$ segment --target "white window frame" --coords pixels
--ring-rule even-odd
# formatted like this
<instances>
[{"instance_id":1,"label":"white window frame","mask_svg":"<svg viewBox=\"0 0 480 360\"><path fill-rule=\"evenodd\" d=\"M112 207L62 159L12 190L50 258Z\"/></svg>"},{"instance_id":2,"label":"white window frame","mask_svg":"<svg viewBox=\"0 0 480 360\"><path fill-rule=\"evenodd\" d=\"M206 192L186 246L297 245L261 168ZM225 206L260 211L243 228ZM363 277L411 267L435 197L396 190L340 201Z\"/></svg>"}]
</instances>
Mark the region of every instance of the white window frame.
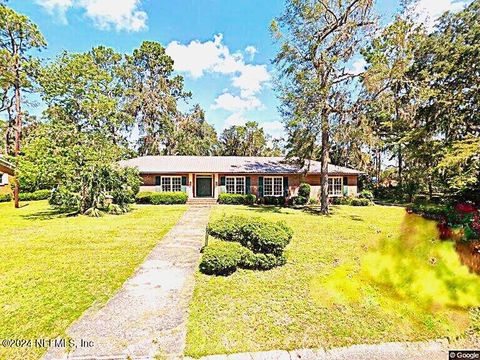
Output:
<instances>
[{"instance_id":1,"label":"white window frame","mask_svg":"<svg viewBox=\"0 0 480 360\"><path fill-rule=\"evenodd\" d=\"M242 195L246 193L246 177L244 176L226 176L225 179L225 189L226 193L235 194L242 194ZM242 184L238 184L238 179L242 179L243 183L243 186ZM229 191L229 187L230 187L233 186L233 191ZM231 181L233 178L233 183L228 184L230 178ZM240 191L239 186L242 186Z\"/></svg>"},{"instance_id":2,"label":"white window frame","mask_svg":"<svg viewBox=\"0 0 480 360\"><path fill-rule=\"evenodd\" d=\"M270 176L268 177L264 177L263 190L263 195L265 196L282 197L284 196L283 177L274 176ZM275 185L275 181L276 179L280 179L281 189L280 193L276 192ZM267 189L267 180L271 180L271 189L268 189L268 192Z\"/></svg>"},{"instance_id":3,"label":"white window frame","mask_svg":"<svg viewBox=\"0 0 480 360\"><path fill-rule=\"evenodd\" d=\"M343 196L343 177L337 176L329 176L328 179L328 195L332 197L339 197Z\"/></svg>"},{"instance_id":4,"label":"white window frame","mask_svg":"<svg viewBox=\"0 0 480 360\"><path fill-rule=\"evenodd\" d=\"M9 184L8 174L4 173L0 173L0 186L4 186Z\"/></svg>"},{"instance_id":5,"label":"white window frame","mask_svg":"<svg viewBox=\"0 0 480 360\"><path fill-rule=\"evenodd\" d=\"M160 185L161 192L181 192L182 190L182 176L161 176ZM179 179L179 183L174 183L174 178L175 180ZM169 188L169 190L164 190L164 186ZM164 184L164 180L165 178L166 182ZM173 189L175 185L176 189Z\"/></svg>"}]
</instances>

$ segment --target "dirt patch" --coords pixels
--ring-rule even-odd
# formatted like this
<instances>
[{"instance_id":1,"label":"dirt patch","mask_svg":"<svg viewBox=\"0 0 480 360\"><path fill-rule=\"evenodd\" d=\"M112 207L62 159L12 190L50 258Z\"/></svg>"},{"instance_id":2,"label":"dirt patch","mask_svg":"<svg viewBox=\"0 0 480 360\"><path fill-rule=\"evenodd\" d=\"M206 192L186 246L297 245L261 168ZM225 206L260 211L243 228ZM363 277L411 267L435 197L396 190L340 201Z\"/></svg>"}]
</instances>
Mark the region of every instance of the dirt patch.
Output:
<instances>
[{"instance_id":1,"label":"dirt patch","mask_svg":"<svg viewBox=\"0 0 480 360\"><path fill-rule=\"evenodd\" d=\"M470 270L480 275L480 240L476 241L464 242L457 242L455 248L459 256L462 263L463 264L469 267Z\"/></svg>"}]
</instances>

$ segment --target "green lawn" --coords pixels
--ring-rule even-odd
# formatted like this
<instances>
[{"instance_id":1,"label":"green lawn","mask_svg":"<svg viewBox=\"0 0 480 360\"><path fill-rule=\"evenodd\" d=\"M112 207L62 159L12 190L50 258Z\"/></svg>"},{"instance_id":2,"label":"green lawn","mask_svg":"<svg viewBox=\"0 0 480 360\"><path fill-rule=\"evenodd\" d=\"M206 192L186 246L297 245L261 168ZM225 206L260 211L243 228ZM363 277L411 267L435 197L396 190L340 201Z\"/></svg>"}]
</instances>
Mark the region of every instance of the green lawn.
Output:
<instances>
[{"instance_id":1,"label":"green lawn","mask_svg":"<svg viewBox=\"0 0 480 360\"><path fill-rule=\"evenodd\" d=\"M188 326L186 355L197 357L209 354L282 349L332 347L363 343L422 340L465 334L466 330L479 332L473 320L479 314L470 308L480 305L480 278L461 265L452 243L437 241L435 223L407 213L402 208L374 206L370 207L333 206L331 217L323 217L298 210L217 206L211 217L234 213L285 220L294 230L294 237L286 252L288 260L286 266L263 272L240 270L228 277L207 276L197 272L195 289Z\"/></svg>"},{"instance_id":2,"label":"green lawn","mask_svg":"<svg viewBox=\"0 0 480 360\"><path fill-rule=\"evenodd\" d=\"M99 305L105 303L132 273L167 231L175 224L186 208L185 206L142 206L125 215L93 218L83 216L73 217L59 217L52 213L45 201L37 201L15 210L10 203L0 203L0 339L24 339L51 338L64 334L65 329L87 309L94 304ZM8 350L0 346L0 359L37 359L44 350L32 348Z\"/></svg>"}]
</instances>

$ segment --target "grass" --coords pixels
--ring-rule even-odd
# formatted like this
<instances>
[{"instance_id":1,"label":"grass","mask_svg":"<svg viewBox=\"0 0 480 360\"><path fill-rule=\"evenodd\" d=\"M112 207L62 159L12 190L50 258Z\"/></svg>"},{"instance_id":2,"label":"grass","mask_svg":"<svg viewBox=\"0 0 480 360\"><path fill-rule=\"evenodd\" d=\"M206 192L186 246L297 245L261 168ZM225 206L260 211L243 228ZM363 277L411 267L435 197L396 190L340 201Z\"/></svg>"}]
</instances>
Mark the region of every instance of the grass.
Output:
<instances>
[{"instance_id":1,"label":"grass","mask_svg":"<svg viewBox=\"0 0 480 360\"><path fill-rule=\"evenodd\" d=\"M473 318L479 314L470 309L480 305L480 282L478 276L470 273L460 262L452 242L442 242L436 239L435 223L414 215L407 215L404 209L395 207L355 207L343 206L333 207L332 216L324 217L298 210L288 209L220 206L215 208L212 217L219 217L225 212L285 220L294 230L294 237L286 252L288 260L286 266L263 272L259 271L240 270L228 277L207 276L197 272L195 290L189 316L186 355L197 357L212 354L283 349L333 347L364 343L376 343L388 341L416 341L461 335L468 329L476 329Z\"/></svg>"},{"instance_id":2,"label":"grass","mask_svg":"<svg viewBox=\"0 0 480 360\"><path fill-rule=\"evenodd\" d=\"M92 218L84 216L64 217L50 210L46 201L36 201L16 210L11 203L0 203L0 339L47 339L65 335L66 328L86 310L93 305L99 306L107 301L131 274L163 236L177 221L187 207L183 206L138 206L130 213L118 216L109 215L101 218ZM0 348L0 359L37 359L46 349L27 347L16 349Z\"/></svg>"}]
</instances>

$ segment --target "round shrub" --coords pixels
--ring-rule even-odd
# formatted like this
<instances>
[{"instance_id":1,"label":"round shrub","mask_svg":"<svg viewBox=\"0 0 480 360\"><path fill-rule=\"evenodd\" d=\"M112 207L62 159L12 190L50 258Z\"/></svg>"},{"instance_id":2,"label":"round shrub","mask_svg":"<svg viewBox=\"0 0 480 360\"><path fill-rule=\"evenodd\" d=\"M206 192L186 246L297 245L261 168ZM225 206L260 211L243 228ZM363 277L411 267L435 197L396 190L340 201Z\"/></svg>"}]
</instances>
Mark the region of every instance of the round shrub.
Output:
<instances>
[{"instance_id":1,"label":"round shrub","mask_svg":"<svg viewBox=\"0 0 480 360\"><path fill-rule=\"evenodd\" d=\"M223 217L210 222L207 226L207 233L210 235L222 240L229 241L235 241L240 242L241 230L244 225L249 220L245 217L239 216L223 216Z\"/></svg>"},{"instance_id":2,"label":"round shrub","mask_svg":"<svg viewBox=\"0 0 480 360\"><path fill-rule=\"evenodd\" d=\"M287 246L291 239L291 235L285 230L285 228L277 223L259 219L251 219L248 223L244 224L241 228L240 243L244 246L252 250L253 252L258 253L273 254L277 256L282 254L283 250Z\"/></svg>"},{"instance_id":3,"label":"round shrub","mask_svg":"<svg viewBox=\"0 0 480 360\"><path fill-rule=\"evenodd\" d=\"M373 201L374 197L372 192L368 190L362 190L359 194L359 198L366 199Z\"/></svg>"},{"instance_id":4,"label":"round shrub","mask_svg":"<svg viewBox=\"0 0 480 360\"><path fill-rule=\"evenodd\" d=\"M255 269L262 270L269 270L277 266L277 257L272 254L266 254L258 253L260 254L255 254L256 260L256 265Z\"/></svg>"},{"instance_id":5,"label":"round shrub","mask_svg":"<svg viewBox=\"0 0 480 360\"><path fill-rule=\"evenodd\" d=\"M370 200L361 198L355 198L351 200L350 205L355 206L369 206L371 204Z\"/></svg>"},{"instance_id":6,"label":"round shrub","mask_svg":"<svg viewBox=\"0 0 480 360\"><path fill-rule=\"evenodd\" d=\"M298 196L308 199L310 196L311 190L311 186L307 183L301 183L298 190Z\"/></svg>"},{"instance_id":7,"label":"round shrub","mask_svg":"<svg viewBox=\"0 0 480 360\"><path fill-rule=\"evenodd\" d=\"M229 275L236 271L237 267L241 260L244 248L239 243L226 242L220 241L207 246L203 251L203 255L199 267L201 272L208 275Z\"/></svg>"},{"instance_id":8,"label":"round shrub","mask_svg":"<svg viewBox=\"0 0 480 360\"><path fill-rule=\"evenodd\" d=\"M251 205L255 204L256 200L256 196L253 194L249 194L245 195L245 205Z\"/></svg>"}]
</instances>

